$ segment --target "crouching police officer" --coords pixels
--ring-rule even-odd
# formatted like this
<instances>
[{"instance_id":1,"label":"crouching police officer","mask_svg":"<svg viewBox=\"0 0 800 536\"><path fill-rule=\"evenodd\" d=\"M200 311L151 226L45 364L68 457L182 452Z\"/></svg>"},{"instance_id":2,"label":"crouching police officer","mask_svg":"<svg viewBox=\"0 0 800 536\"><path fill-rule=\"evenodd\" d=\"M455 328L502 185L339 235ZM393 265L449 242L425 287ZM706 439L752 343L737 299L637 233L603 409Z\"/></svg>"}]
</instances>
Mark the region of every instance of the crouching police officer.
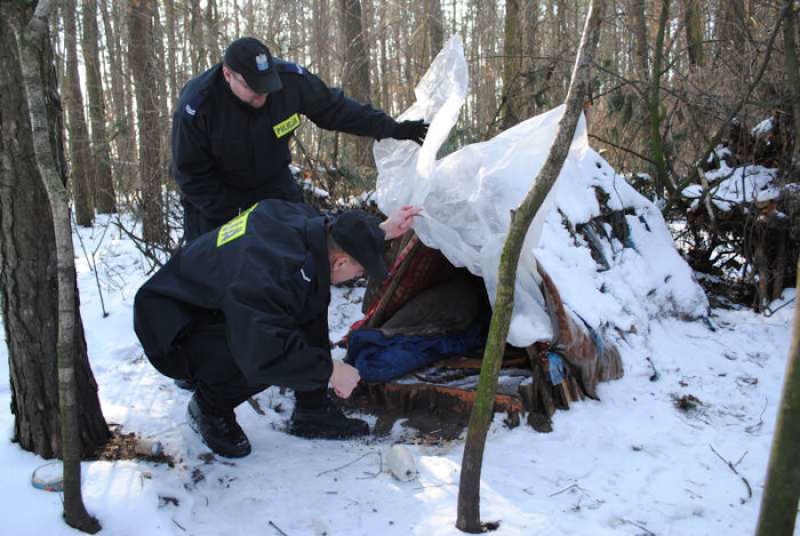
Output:
<instances>
[{"instance_id":1,"label":"crouching police officer","mask_svg":"<svg viewBox=\"0 0 800 536\"><path fill-rule=\"evenodd\" d=\"M383 256L383 242L408 231L420 210L406 205L381 224L373 216L358 210L345 212L331 220L307 205L276 200L263 200L215 231L204 234L180 250L137 291L134 308L134 328L149 360L162 373L173 378L191 378L197 386L188 407L189 422L212 450L221 456L240 457L250 454L251 444L236 420L233 408L272 384L295 389L297 401L288 432L304 437L345 438L369 434L367 422L347 417L329 398L325 387L330 385L339 397L348 398L360 379L356 369L330 357L327 317L331 286L366 274L383 279L388 271Z\"/></svg>"},{"instance_id":2,"label":"crouching police officer","mask_svg":"<svg viewBox=\"0 0 800 536\"><path fill-rule=\"evenodd\" d=\"M279 199L302 202L301 193L289 170L291 159L289 141L304 115L321 128L380 139L389 138L412 140L421 144L429 128L422 120L397 122L382 111L344 96L341 90L331 88L303 67L273 57L267 47L255 38L241 38L231 43L226 50L223 62L190 80L183 88L174 113L172 131L172 153L175 179L181 191L184 210L184 240L189 241L221 225L262 199Z\"/></svg>"}]
</instances>

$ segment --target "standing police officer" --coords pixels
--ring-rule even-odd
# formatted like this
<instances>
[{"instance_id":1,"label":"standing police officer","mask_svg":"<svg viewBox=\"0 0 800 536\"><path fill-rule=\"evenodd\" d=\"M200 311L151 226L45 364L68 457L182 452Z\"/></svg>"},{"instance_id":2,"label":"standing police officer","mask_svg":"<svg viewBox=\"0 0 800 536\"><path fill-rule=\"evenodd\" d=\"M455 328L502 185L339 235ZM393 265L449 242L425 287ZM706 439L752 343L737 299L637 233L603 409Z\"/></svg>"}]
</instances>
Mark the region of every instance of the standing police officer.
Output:
<instances>
[{"instance_id":1,"label":"standing police officer","mask_svg":"<svg viewBox=\"0 0 800 536\"><path fill-rule=\"evenodd\" d=\"M273 57L267 47L256 38L241 38L230 44L225 53L224 62L193 78L184 86L173 117L172 146L175 178L181 190L184 210L184 240L189 241L223 224L262 199L302 200L301 193L289 170L290 159L289 140L301 123L301 115L307 117L321 128L377 138L409 139L421 144L429 128L422 120L397 122L382 111L344 96L341 90L330 88L316 76L300 66Z\"/></svg>"}]
</instances>

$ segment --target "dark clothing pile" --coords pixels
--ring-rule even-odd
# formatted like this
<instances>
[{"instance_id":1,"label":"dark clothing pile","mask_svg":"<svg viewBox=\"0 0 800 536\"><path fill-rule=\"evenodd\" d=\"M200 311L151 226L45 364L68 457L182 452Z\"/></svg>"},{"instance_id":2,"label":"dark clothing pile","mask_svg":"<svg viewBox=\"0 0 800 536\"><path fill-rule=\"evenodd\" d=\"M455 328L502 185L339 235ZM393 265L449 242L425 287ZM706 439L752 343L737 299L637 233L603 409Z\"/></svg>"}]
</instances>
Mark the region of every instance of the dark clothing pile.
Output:
<instances>
[{"instance_id":1,"label":"dark clothing pile","mask_svg":"<svg viewBox=\"0 0 800 536\"><path fill-rule=\"evenodd\" d=\"M327 309L330 299L330 270L327 251L326 218L312 207L278 200L264 200L214 232L204 234L181 249L137 292L134 308L134 328L148 358L161 373L174 378L186 377L187 372L204 383L224 383L223 378L214 378L222 364L210 365L206 374L186 359L191 354L209 354L211 343L205 352L198 348L198 334L225 333L227 352L216 346L213 352L229 354L244 381L257 392L267 385L279 385L302 391L325 389L333 371L328 340ZM231 394L218 393L220 397L240 398L244 390Z\"/></svg>"},{"instance_id":2,"label":"dark clothing pile","mask_svg":"<svg viewBox=\"0 0 800 536\"><path fill-rule=\"evenodd\" d=\"M173 117L172 138L172 153L175 178L182 192L185 218L185 239L190 240L222 224L262 199L302 200L301 193L289 170L291 159L289 143L293 133L301 124L300 115L305 116L321 128L380 139L392 136L398 124L381 110L345 97L341 90L329 88L317 77L300 66L277 59L274 63L284 88L269 95L263 107L255 109L235 96L226 82L221 63L190 80L183 88Z\"/></svg>"},{"instance_id":3,"label":"dark clothing pile","mask_svg":"<svg viewBox=\"0 0 800 536\"><path fill-rule=\"evenodd\" d=\"M491 314L490 307L481 280L462 271L446 282L428 288L409 300L377 329L362 328L351 332L348 337L348 362L357 368L363 380L370 382L384 382L392 380L451 356L467 354L485 345Z\"/></svg>"}]
</instances>

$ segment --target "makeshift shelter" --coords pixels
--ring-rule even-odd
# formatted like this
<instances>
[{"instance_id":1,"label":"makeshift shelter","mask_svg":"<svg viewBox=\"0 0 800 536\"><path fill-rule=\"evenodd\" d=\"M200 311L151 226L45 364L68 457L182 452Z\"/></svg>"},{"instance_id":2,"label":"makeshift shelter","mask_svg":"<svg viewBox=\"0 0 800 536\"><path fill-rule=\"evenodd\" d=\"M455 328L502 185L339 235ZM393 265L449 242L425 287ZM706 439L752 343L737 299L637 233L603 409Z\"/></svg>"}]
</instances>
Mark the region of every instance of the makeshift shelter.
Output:
<instances>
[{"instance_id":1,"label":"makeshift shelter","mask_svg":"<svg viewBox=\"0 0 800 536\"><path fill-rule=\"evenodd\" d=\"M430 129L423 147L388 139L376 144L378 206L387 215L405 203L423 207L424 215L415 223L415 233L394 246L392 275L377 292L368 293L366 317L351 333L348 357L368 380L382 380L370 387L371 401L405 411L416 409L468 412L477 380L482 345L472 345L482 319L481 301L493 302L500 255L510 223L510 215L531 188L553 143L563 106L530 119L482 143L469 145L438 160L436 155L456 123L468 89L467 71L460 39L456 36L448 42L416 89L417 101L401 118L429 120ZM563 169L528 232L518 267L514 308L495 410L508 412L514 421L524 408L530 424L546 430L554 410L586 396L597 399L597 382L622 377L623 369L617 344L629 332L646 329L650 320L661 316L700 317L708 312L708 301L688 266L678 254L659 209L629 186L588 143L585 121L581 120ZM395 341L410 344L394 356L387 354ZM417 351L417 343L436 346ZM406 366L397 366L395 359L407 360Z\"/></svg>"}]
</instances>

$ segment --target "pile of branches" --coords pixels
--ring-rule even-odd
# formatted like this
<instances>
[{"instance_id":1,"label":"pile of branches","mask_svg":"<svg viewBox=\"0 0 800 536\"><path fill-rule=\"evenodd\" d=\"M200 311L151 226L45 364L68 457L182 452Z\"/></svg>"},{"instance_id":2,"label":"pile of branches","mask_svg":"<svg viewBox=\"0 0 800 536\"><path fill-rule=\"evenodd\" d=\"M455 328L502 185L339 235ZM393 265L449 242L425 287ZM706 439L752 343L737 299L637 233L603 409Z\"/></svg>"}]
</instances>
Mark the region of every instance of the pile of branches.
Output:
<instances>
[{"instance_id":1,"label":"pile of branches","mask_svg":"<svg viewBox=\"0 0 800 536\"><path fill-rule=\"evenodd\" d=\"M792 176L788 159L793 140L784 132L792 132L781 124L778 117L772 117L768 128L750 130L739 124L731 125L728 139L699 172L702 192L699 198L684 195L677 207L685 224L677 238L678 246L693 269L707 276L700 279L711 295L749 306L759 312L768 310L769 303L780 297L784 287L792 285L796 277L796 263L800 247L800 177ZM721 184L732 176L709 173L724 165L733 170L759 165L775 171L771 186L777 190L777 196L760 200L755 196L745 196L737 203L721 203L715 195ZM716 176L714 180L706 180L706 173ZM741 187L744 192L744 178Z\"/></svg>"}]
</instances>

